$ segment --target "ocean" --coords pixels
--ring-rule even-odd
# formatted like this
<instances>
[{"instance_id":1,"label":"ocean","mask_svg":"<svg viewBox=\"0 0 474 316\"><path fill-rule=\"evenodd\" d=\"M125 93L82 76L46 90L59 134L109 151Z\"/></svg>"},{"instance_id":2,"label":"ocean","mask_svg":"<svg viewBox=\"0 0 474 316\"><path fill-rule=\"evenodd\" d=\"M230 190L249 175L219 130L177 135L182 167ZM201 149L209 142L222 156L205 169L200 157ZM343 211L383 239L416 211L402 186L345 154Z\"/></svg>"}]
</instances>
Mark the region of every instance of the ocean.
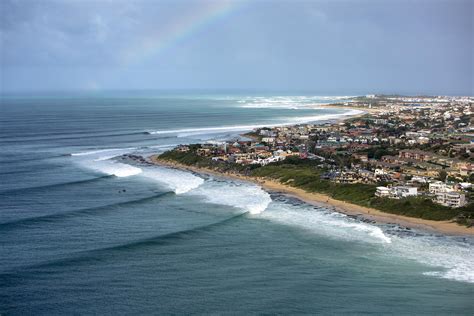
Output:
<instances>
[{"instance_id":1,"label":"ocean","mask_svg":"<svg viewBox=\"0 0 474 316\"><path fill-rule=\"evenodd\" d=\"M308 105L349 100L349 96L274 95L270 94L165 92L141 92L54 93L2 95L0 109L0 315L129 314L333 314L474 315L474 237L446 236L426 231L410 230L390 224L375 224L334 212L330 207L316 207L279 193L268 192L253 184L142 164L120 158L124 154L148 155L161 152L180 144L237 139L241 133L256 127L332 120L356 113L340 109L314 109Z\"/></svg>"}]
</instances>

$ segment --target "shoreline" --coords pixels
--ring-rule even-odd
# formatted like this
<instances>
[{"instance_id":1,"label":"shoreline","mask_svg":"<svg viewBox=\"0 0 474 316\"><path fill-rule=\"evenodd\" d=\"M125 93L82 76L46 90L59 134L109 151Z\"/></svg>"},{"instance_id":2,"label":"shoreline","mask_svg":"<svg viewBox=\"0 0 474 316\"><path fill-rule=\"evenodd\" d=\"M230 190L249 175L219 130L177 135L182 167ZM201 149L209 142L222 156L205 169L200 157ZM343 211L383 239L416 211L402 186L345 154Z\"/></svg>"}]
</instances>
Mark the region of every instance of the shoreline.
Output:
<instances>
[{"instance_id":1,"label":"shoreline","mask_svg":"<svg viewBox=\"0 0 474 316\"><path fill-rule=\"evenodd\" d=\"M362 206L334 199L324 194L310 192L283 184L277 181L262 178L250 177L228 172L224 173L207 168L183 165L175 162L160 160L157 155L152 155L146 159L151 163L159 166L194 172L199 174L203 174L238 180L256 184L269 191L281 193L294 197L306 203L317 206L325 206L337 212L353 216L361 216L362 218L384 224L396 224L405 227L440 233L447 235L474 235L474 227L469 228L450 221L435 221L382 212L376 209Z\"/></svg>"}]
</instances>

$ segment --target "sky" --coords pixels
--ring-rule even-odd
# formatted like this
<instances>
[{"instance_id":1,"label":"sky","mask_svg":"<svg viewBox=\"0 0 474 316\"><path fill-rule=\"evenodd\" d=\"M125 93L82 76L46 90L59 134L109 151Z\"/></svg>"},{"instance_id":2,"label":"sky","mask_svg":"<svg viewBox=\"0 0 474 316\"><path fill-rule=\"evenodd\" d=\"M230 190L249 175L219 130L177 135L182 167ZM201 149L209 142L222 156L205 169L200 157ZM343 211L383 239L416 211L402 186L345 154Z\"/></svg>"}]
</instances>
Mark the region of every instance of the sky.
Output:
<instances>
[{"instance_id":1,"label":"sky","mask_svg":"<svg viewBox=\"0 0 474 316\"><path fill-rule=\"evenodd\" d=\"M341 0L323 1L257 0L253 1L135 0L0 0L0 91L114 90L173 89L190 90L310 91L315 93L337 95L377 93L474 95L474 42L474 1L452 0Z\"/></svg>"}]
</instances>

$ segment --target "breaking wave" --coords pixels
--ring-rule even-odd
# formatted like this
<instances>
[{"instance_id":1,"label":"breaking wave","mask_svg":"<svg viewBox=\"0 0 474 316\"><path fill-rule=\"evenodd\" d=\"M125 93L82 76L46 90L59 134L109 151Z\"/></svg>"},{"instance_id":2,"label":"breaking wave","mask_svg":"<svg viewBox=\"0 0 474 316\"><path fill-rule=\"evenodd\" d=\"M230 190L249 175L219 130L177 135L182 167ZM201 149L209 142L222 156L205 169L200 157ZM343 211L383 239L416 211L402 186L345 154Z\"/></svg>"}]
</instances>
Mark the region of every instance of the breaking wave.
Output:
<instances>
[{"instance_id":1,"label":"breaking wave","mask_svg":"<svg viewBox=\"0 0 474 316\"><path fill-rule=\"evenodd\" d=\"M337 102L350 102L354 96L282 96L268 97L256 96L254 97L246 97L242 99L237 101L239 107L243 108L276 109L309 109L316 104L327 104Z\"/></svg>"},{"instance_id":2,"label":"breaking wave","mask_svg":"<svg viewBox=\"0 0 474 316\"><path fill-rule=\"evenodd\" d=\"M120 177L127 177L137 175L144 171L140 168L126 164L108 160L104 160L102 161L95 161L95 163L89 165L90 168L99 172Z\"/></svg>"},{"instance_id":3,"label":"breaking wave","mask_svg":"<svg viewBox=\"0 0 474 316\"><path fill-rule=\"evenodd\" d=\"M152 180L161 184L171 189L177 194L182 194L190 191L198 187L204 183L204 179L192 174L192 173L174 169L162 167L155 167L150 169L145 169L141 175L142 176Z\"/></svg>"},{"instance_id":4,"label":"breaking wave","mask_svg":"<svg viewBox=\"0 0 474 316\"><path fill-rule=\"evenodd\" d=\"M358 115L364 112L360 110L351 110L346 112L337 114L326 114L314 116L310 116L300 117L290 118L291 122L290 122L285 125L298 124L302 124L306 123L319 121L332 120L350 116Z\"/></svg>"},{"instance_id":5,"label":"breaking wave","mask_svg":"<svg viewBox=\"0 0 474 316\"><path fill-rule=\"evenodd\" d=\"M473 240L467 237L468 241L455 237L426 235L422 232L406 235L385 225L378 226L360 221L345 215L322 208L313 207L305 203L291 203L285 198L281 198L272 203L267 212L262 213L259 217L271 221L300 228L308 232L331 238L380 244L384 247L380 251L391 260L395 258L412 260L427 266L434 268L434 270L424 272L425 275L449 279L463 282L474 283L474 254L472 250Z\"/></svg>"},{"instance_id":6,"label":"breaking wave","mask_svg":"<svg viewBox=\"0 0 474 316\"><path fill-rule=\"evenodd\" d=\"M129 148L119 148L105 149L101 149L85 151L81 152L73 153L69 154L72 156L88 156L106 153L114 153L115 155L119 155L130 151L136 149L135 147L131 147Z\"/></svg>"},{"instance_id":7,"label":"breaking wave","mask_svg":"<svg viewBox=\"0 0 474 316\"><path fill-rule=\"evenodd\" d=\"M213 134L227 132L236 132L249 131L256 128L265 127L270 127L283 126L297 124L301 124L320 121L336 119L348 116L357 115L364 112L359 110L352 110L341 113L333 114L324 114L313 116L307 116L288 118L281 122L263 123L251 125L236 125L215 127L195 128L189 128L170 130L166 130L148 131L149 134L165 135L174 134L178 137L185 137L206 134Z\"/></svg>"},{"instance_id":8,"label":"breaking wave","mask_svg":"<svg viewBox=\"0 0 474 316\"><path fill-rule=\"evenodd\" d=\"M192 191L190 194L202 196L209 202L217 204L229 206L242 209L249 212L251 214L261 214L268 206L272 200L269 194L260 187L249 183L239 183L231 181L222 181L210 180L196 190Z\"/></svg>"},{"instance_id":9,"label":"breaking wave","mask_svg":"<svg viewBox=\"0 0 474 316\"><path fill-rule=\"evenodd\" d=\"M273 204L269 211L262 214L261 218L287 225L298 227L310 232L339 239L351 240L358 240L366 242L372 242L388 244L392 242L390 237L386 236L380 227L357 221L345 215L322 208L318 208L312 207L306 204L296 205L292 205L288 203L277 202Z\"/></svg>"},{"instance_id":10,"label":"breaking wave","mask_svg":"<svg viewBox=\"0 0 474 316\"><path fill-rule=\"evenodd\" d=\"M184 137L188 136L204 134L209 133L228 132L237 131L245 131L264 126L264 124L260 124L258 125L244 125L224 126L218 127L196 128L191 128L171 130L166 130L150 131L147 133L154 134L160 134L158 135L167 134L178 134L178 137Z\"/></svg>"},{"instance_id":11,"label":"breaking wave","mask_svg":"<svg viewBox=\"0 0 474 316\"><path fill-rule=\"evenodd\" d=\"M80 152L70 154L76 159L77 163L86 168L102 173L119 177L127 177L136 175L142 173L142 169L131 165L118 162L109 159L132 151L137 148L116 148L114 149L103 149Z\"/></svg>"},{"instance_id":12,"label":"breaking wave","mask_svg":"<svg viewBox=\"0 0 474 316\"><path fill-rule=\"evenodd\" d=\"M437 271L428 271L424 272L425 275L454 280L463 282L474 283L474 253L472 249L473 244L465 241L456 240L456 237L442 236L436 236L429 235L425 236L421 236L404 238L396 237L396 241L392 250L395 254L421 263L433 267Z\"/></svg>"}]
</instances>

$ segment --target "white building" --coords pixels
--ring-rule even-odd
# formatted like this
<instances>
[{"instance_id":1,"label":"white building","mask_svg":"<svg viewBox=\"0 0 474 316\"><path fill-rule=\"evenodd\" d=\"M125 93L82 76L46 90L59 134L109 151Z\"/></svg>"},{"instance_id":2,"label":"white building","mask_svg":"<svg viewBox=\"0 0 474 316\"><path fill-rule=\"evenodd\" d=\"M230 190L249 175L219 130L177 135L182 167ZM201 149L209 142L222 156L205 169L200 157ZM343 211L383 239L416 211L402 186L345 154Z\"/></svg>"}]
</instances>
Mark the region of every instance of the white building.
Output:
<instances>
[{"instance_id":1,"label":"white building","mask_svg":"<svg viewBox=\"0 0 474 316\"><path fill-rule=\"evenodd\" d=\"M389 173L384 170L385 169L380 168L376 168L374 172L376 176L381 175L385 175Z\"/></svg>"},{"instance_id":2,"label":"white building","mask_svg":"<svg viewBox=\"0 0 474 316\"><path fill-rule=\"evenodd\" d=\"M396 186L391 188L392 197L395 198L403 198L411 196L416 196L418 195L416 187L402 186Z\"/></svg>"},{"instance_id":3,"label":"white building","mask_svg":"<svg viewBox=\"0 0 474 316\"><path fill-rule=\"evenodd\" d=\"M454 191L454 187L453 186L440 181L438 181L429 184L429 191L431 194L435 194L445 192L450 192Z\"/></svg>"},{"instance_id":4,"label":"white building","mask_svg":"<svg viewBox=\"0 0 474 316\"><path fill-rule=\"evenodd\" d=\"M268 143L272 143L276 140L275 139L274 137L263 137L262 140L262 142Z\"/></svg>"},{"instance_id":5,"label":"white building","mask_svg":"<svg viewBox=\"0 0 474 316\"><path fill-rule=\"evenodd\" d=\"M440 193L436 193L436 197L434 201L442 205L454 208L461 207L467 204L465 194L454 192L438 192Z\"/></svg>"},{"instance_id":6,"label":"white building","mask_svg":"<svg viewBox=\"0 0 474 316\"><path fill-rule=\"evenodd\" d=\"M418 176L413 176L411 180L411 182L416 183L414 182L421 183L427 183L428 181L426 177Z\"/></svg>"},{"instance_id":7,"label":"white building","mask_svg":"<svg viewBox=\"0 0 474 316\"><path fill-rule=\"evenodd\" d=\"M375 196L380 197L389 197L390 195L390 189L386 187L380 186L376 188Z\"/></svg>"},{"instance_id":8,"label":"white building","mask_svg":"<svg viewBox=\"0 0 474 316\"><path fill-rule=\"evenodd\" d=\"M384 197L396 199L404 198L412 196L416 196L418 195L417 188L415 187L404 186L386 187L381 186L376 188L376 190L375 195L379 197Z\"/></svg>"},{"instance_id":9,"label":"white building","mask_svg":"<svg viewBox=\"0 0 474 316\"><path fill-rule=\"evenodd\" d=\"M262 159L261 158L255 159L250 163L252 164L258 164L264 166L270 163L281 161L285 159L287 157L283 156L274 156L270 157Z\"/></svg>"},{"instance_id":10,"label":"white building","mask_svg":"<svg viewBox=\"0 0 474 316\"><path fill-rule=\"evenodd\" d=\"M422 137L418 137L417 142L420 144L429 144L430 140L428 137L420 136Z\"/></svg>"}]
</instances>

